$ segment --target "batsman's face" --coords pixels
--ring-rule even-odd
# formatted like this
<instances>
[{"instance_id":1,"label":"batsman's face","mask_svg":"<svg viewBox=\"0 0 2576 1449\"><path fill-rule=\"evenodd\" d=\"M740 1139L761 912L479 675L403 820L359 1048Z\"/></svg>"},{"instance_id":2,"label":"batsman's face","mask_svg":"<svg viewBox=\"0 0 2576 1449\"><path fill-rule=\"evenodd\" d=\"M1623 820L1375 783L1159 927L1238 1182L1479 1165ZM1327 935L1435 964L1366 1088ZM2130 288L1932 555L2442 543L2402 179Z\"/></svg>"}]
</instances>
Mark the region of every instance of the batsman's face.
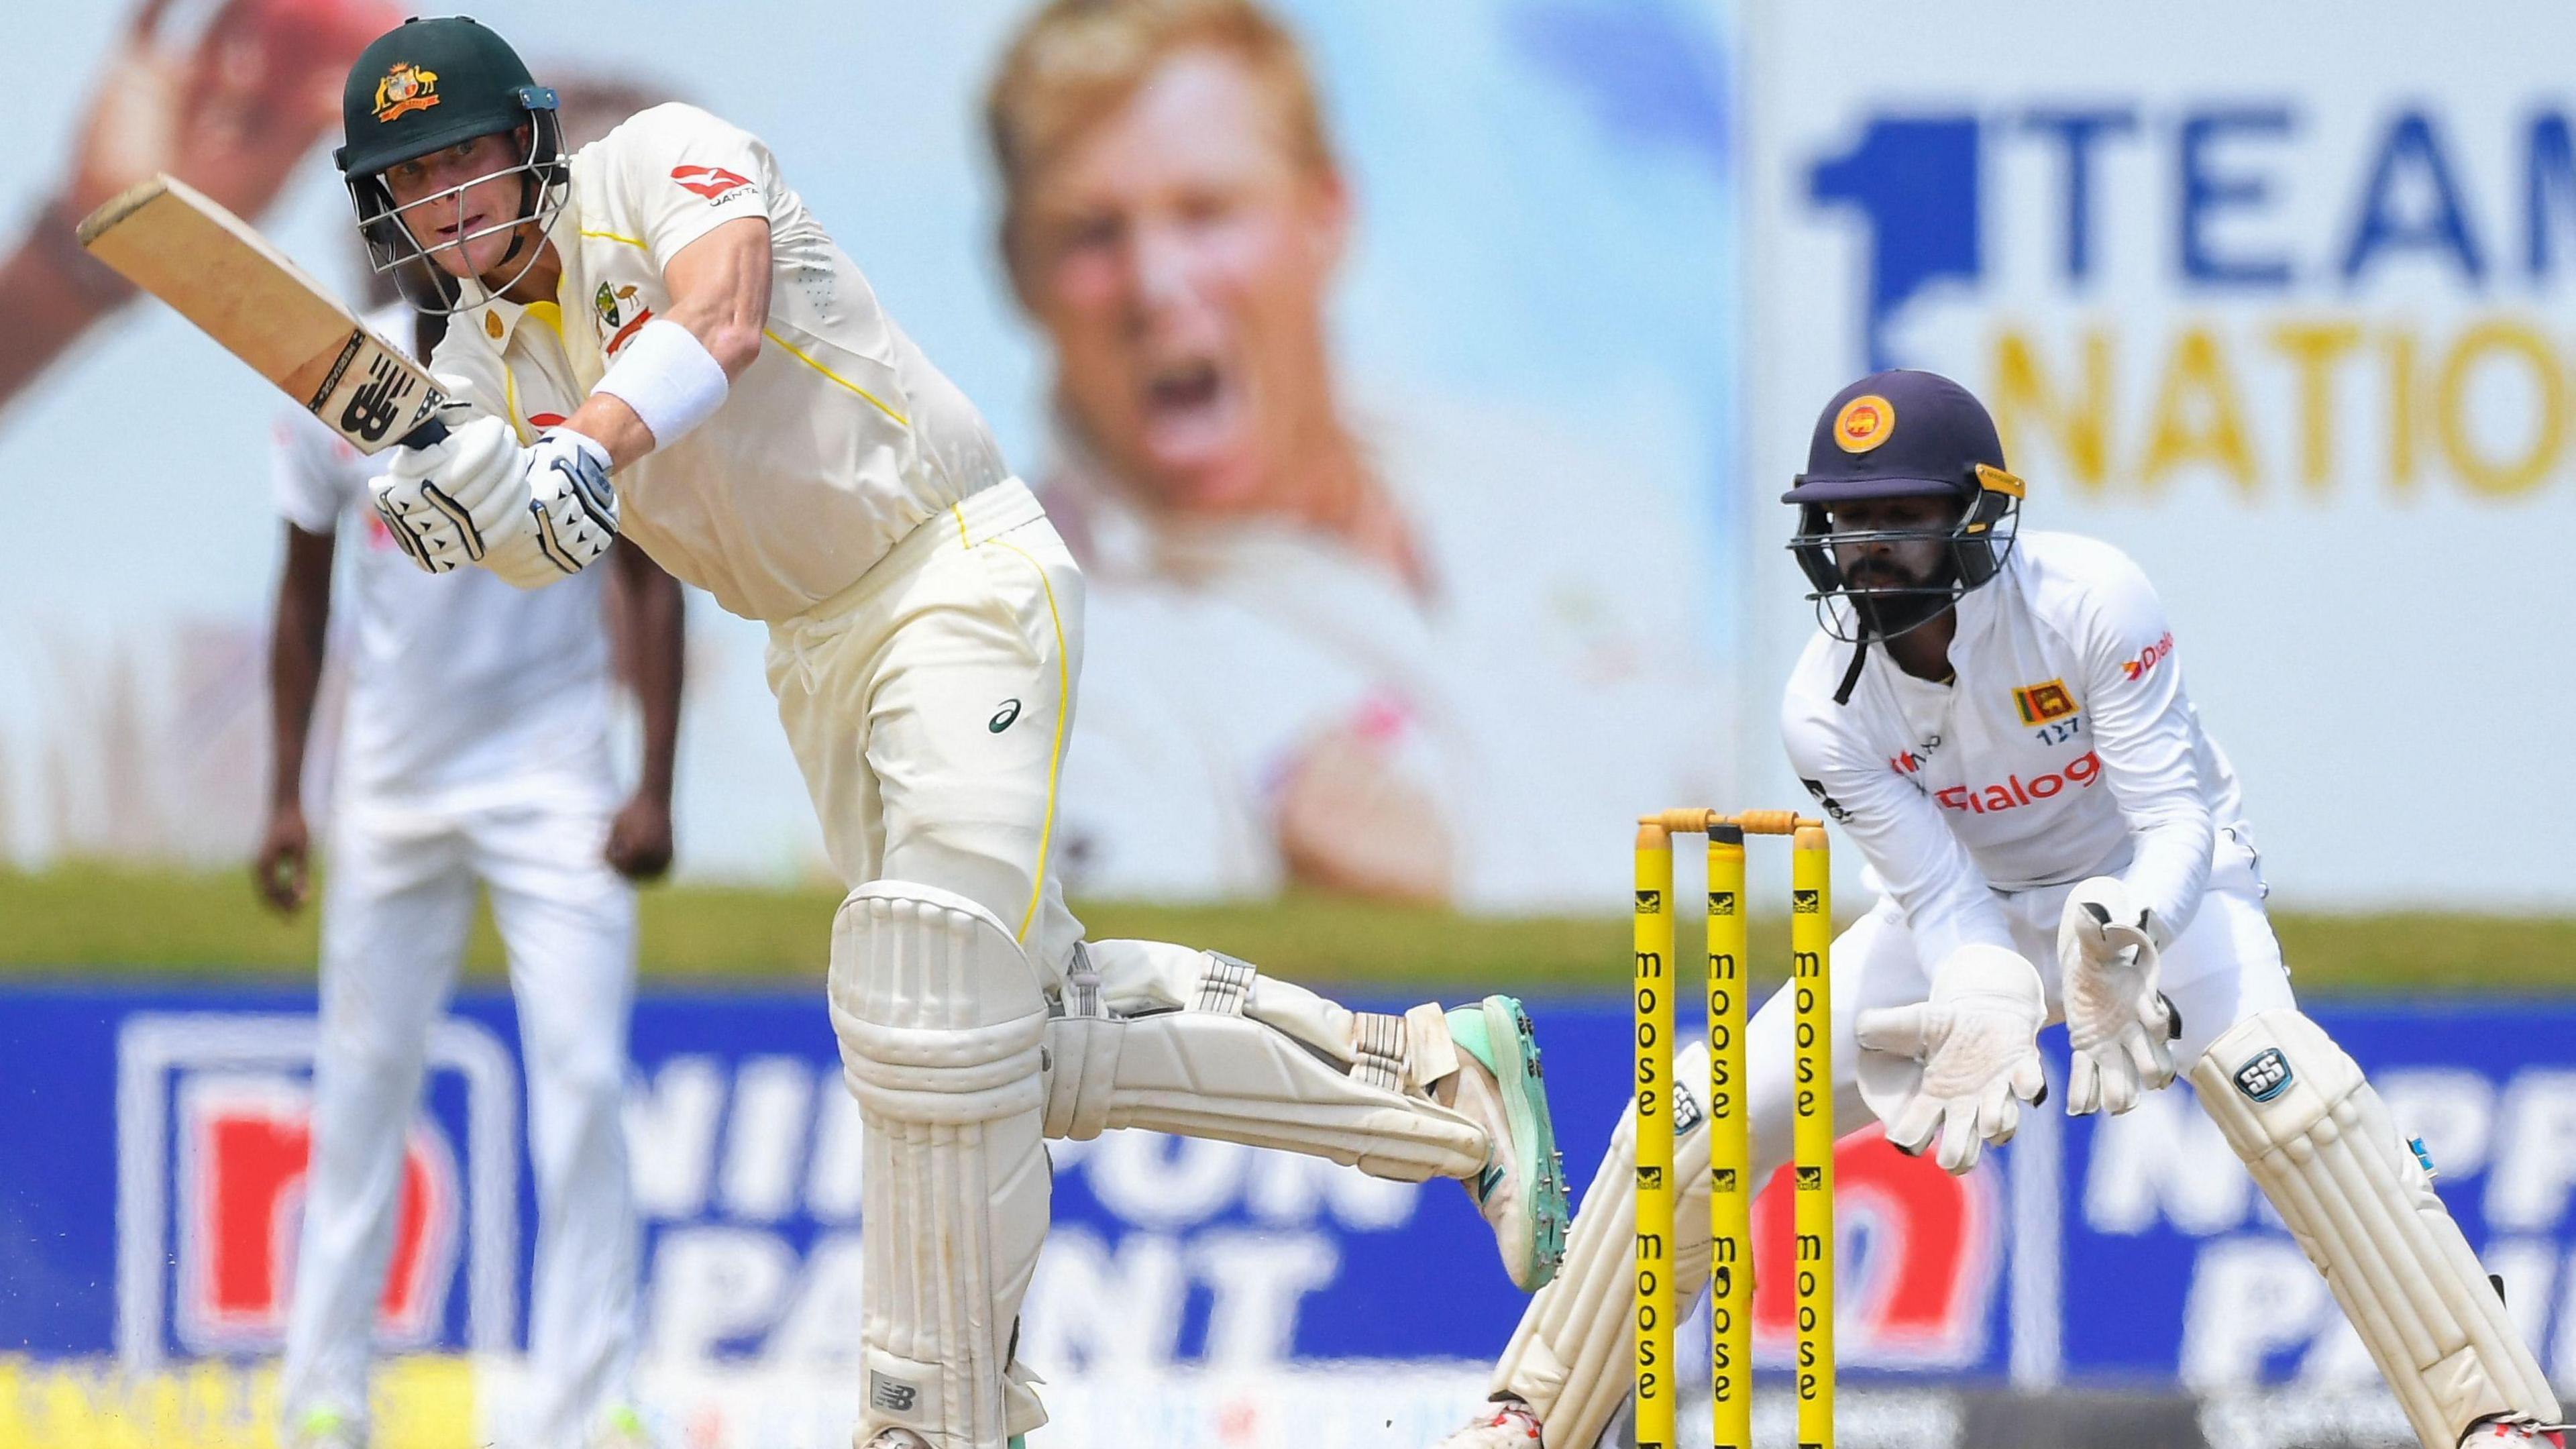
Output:
<instances>
[{"instance_id":1,"label":"batsman's face","mask_svg":"<svg viewBox=\"0 0 2576 1449\"><path fill-rule=\"evenodd\" d=\"M391 167L382 174L400 218L417 245L448 273L459 278L482 276L498 268L509 251L514 221L523 210L525 146L527 131L480 136Z\"/></svg>"},{"instance_id":2,"label":"batsman's face","mask_svg":"<svg viewBox=\"0 0 2576 1449\"><path fill-rule=\"evenodd\" d=\"M1060 398L1106 463L1165 509L1206 513L1258 511L1295 487L1299 440L1332 407L1323 326L1324 295L1340 256L1348 217L1339 179L1301 160L1279 105L1233 55L1203 47L1174 53L1118 108L1080 133L1030 181L1011 248L1020 295L1056 347Z\"/></svg>"},{"instance_id":3,"label":"batsman's face","mask_svg":"<svg viewBox=\"0 0 2576 1449\"><path fill-rule=\"evenodd\" d=\"M1856 593L1893 589L1919 589L1946 583L1950 560L1948 538L1960 519L1961 505L1950 497L1913 497L1857 501L1833 506L1828 514L1836 564L1847 585Z\"/></svg>"}]
</instances>

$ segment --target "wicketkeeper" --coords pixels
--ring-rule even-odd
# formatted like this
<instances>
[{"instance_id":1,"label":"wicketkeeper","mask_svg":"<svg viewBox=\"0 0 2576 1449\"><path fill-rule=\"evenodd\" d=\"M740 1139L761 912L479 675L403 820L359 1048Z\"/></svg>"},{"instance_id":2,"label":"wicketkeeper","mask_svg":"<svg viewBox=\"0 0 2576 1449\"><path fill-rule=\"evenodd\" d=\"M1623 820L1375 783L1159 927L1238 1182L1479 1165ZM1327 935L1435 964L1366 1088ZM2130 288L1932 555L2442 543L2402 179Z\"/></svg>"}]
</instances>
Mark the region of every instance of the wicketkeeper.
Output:
<instances>
[{"instance_id":1,"label":"wicketkeeper","mask_svg":"<svg viewBox=\"0 0 2576 1449\"><path fill-rule=\"evenodd\" d=\"M1812 585L1821 629L1796 666L1781 715L1790 759L1825 813L1860 847L1883 895L1833 946L1837 1120L1873 1115L1897 1147L1964 1174L2046 1097L2035 1033L2063 1019L2072 1051L2067 1111L2122 1113L2181 1072L2343 1306L2426 1449L2562 1442L2559 1403L2411 1148L2353 1060L2294 1005L2233 772L2184 693L2180 652L2156 594L2133 561L2088 537L2017 530L2023 494L1984 406L1952 381L1924 372L1890 370L1845 387L1818 418L1806 470L1783 500L1799 511L1791 549ZM1634 1116L1620 1128L1576 1222L1564 1272L1533 1300L1496 1370L1491 1405L1440 1449L1592 1446L1628 1396ZM1765 1182L1790 1155L1790 1001L1780 992L1758 1011L1747 1036L1753 1181ZM1680 1141L1677 1276L1687 1296L1709 1275L1706 1132ZM1706 1080L1704 1045L1678 1065L1677 1081Z\"/></svg>"},{"instance_id":2,"label":"wicketkeeper","mask_svg":"<svg viewBox=\"0 0 2576 1449\"><path fill-rule=\"evenodd\" d=\"M1155 942L1085 942L1051 869L1058 780L1082 649L1082 577L972 406L895 324L756 138L696 108L647 109L597 144L565 154L551 98L499 36L462 18L417 21L382 36L351 72L339 162L380 266L432 265L437 294L414 299L453 318L433 362L459 399L444 443L397 454L374 495L396 537L432 573L475 563L530 588L588 568L621 533L728 610L770 624L769 678L848 895L832 933L829 1009L866 1132L862 1449L995 1449L1045 1421L1014 1351L1016 1314L1047 1226L1050 1181L1040 1137L1135 1125L1315 1153L1391 1178L1460 1178L1494 1228L1515 1282L1543 1283L1561 1252L1565 1206L1528 1018L1509 997L1393 1015L1354 1013L1219 954Z\"/></svg>"}]
</instances>

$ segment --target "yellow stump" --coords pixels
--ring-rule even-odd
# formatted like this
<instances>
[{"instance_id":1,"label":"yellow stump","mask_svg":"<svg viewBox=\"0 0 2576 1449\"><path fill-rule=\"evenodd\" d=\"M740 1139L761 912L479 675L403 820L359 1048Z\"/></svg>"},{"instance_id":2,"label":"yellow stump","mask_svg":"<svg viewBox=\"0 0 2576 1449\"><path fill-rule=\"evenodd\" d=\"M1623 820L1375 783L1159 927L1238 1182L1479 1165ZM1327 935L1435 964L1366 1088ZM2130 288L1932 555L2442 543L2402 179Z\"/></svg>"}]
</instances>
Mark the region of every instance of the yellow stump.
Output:
<instances>
[{"instance_id":1,"label":"yellow stump","mask_svg":"<svg viewBox=\"0 0 2576 1449\"><path fill-rule=\"evenodd\" d=\"M1712 1412L1714 1449L1749 1449L1751 1441L1752 1371L1752 1249L1749 1226L1752 1183L1751 1146L1745 1099L1745 963L1748 953L1745 905L1746 857L1741 828L1712 824L1708 830L1707 903L1707 1011L1710 1054L1706 1101L1710 1167Z\"/></svg>"},{"instance_id":2,"label":"yellow stump","mask_svg":"<svg viewBox=\"0 0 2576 1449\"><path fill-rule=\"evenodd\" d=\"M1793 1114L1797 1431L1801 1449L1832 1449L1834 1442L1834 1153L1829 975L1832 932L1828 843L1822 826L1801 824L1793 837L1791 953L1794 1000Z\"/></svg>"},{"instance_id":3,"label":"yellow stump","mask_svg":"<svg viewBox=\"0 0 2576 1449\"><path fill-rule=\"evenodd\" d=\"M1670 834L1658 824L1640 825L1635 847L1634 1010L1636 1152L1634 1325L1635 1425L1638 1449L1669 1449L1675 1440L1677 1387L1671 1377L1675 1345L1676 1297L1673 1273L1674 1219L1673 1194L1674 1130L1671 1116L1674 1018L1671 965L1674 952L1673 866Z\"/></svg>"}]
</instances>

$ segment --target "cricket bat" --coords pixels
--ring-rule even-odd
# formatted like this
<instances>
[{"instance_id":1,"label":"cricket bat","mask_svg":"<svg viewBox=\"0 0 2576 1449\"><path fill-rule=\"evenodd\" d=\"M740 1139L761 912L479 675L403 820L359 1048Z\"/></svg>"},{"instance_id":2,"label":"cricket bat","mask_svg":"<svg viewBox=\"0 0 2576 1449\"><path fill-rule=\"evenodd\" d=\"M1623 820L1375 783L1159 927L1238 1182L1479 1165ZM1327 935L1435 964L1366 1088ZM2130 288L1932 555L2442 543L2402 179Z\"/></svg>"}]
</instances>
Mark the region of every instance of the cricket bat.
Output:
<instances>
[{"instance_id":1,"label":"cricket bat","mask_svg":"<svg viewBox=\"0 0 2576 1449\"><path fill-rule=\"evenodd\" d=\"M361 453L373 454L398 443L425 447L447 436L436 414L445 400L432 375L362 323L351 311L258 232L222 206L166 173L120 194L78 223L77 240L92 255L167 304L282 390Z\"/></svg>"}]
</instances>

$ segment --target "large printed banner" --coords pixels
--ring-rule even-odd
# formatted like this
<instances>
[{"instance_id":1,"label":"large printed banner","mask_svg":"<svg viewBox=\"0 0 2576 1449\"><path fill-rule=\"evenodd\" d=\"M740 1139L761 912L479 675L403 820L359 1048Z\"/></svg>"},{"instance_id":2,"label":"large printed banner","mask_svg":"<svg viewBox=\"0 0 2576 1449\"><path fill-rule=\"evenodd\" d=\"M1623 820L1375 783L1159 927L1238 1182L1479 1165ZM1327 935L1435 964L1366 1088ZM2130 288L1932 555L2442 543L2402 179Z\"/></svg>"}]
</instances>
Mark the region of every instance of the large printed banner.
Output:
<instances>
[{"instance_id":1,"label":"large printed banner","mask_svg":"<svg viewBox=\"0 0 2576 1449\"><path fill-rule=\"evenodd\" d=\"M495 0L466 8L514 43L575 114L584 96L691 100L757 134L908 335L977 405L1087 571L1081 705L1064 764L1059 861L1077 893L1154 900L1269 897L1292 885L1510 912L1616 898L1635 800L1711 801L1732 793L1738 574L1733 512L1710 503L1734 473L1732 45L1717 7L1674 0L1427 0L1396 7L1256 0L1235 13L1012 0ZM0 863L97 856L226 863L260 838L267 696L259 686L283 535L267 482L281 398L157 304L100 317L79 348L17 324L0 296L0 494L21 549L0 578ZM20 39L20 80L0 95L0 260L69 249L56 191L110 141L150 149L93 117L87 97L106 86L159 96L179 76L315 63L322 13L371 36L391 12L366 0L102 0ZM764 682L765 631L694 596L677 796L682 872L777 880L821 868L819 839ZM358 245L346 193L321 144L239 204L316 275L356 288ZM108 547L75 479L103 480L129 511L191 518L188 530L130 530ZM220 42L262 15L304 44L238 55ZM180 172L227 163L228 123L196 127L201 154L157 158ZM133 13L160 16L158 70L121 48ZM327 793L335 686L307 787ZM1017 138L1005 167L989 126Z\"/></svg>"},{"instance_id":2,"label":"large printed banner","mask_svg":"<svg viewBox=\"0 0 2576 1449\"><path fill-rule=\"evenodd\" d=\"M1792 520L1774 498L1801 466L1815 412L1843 383L1885 365L1950 373L1990 403L2030 493L2023 526L2097 533L2132 552L2160 586L2194 701L2239 770L2270 880L2301 902L2479 905L2576 900L2558 859L2576 776L2527 765L2493 733L2494 710L2557 719L2576 706L2576 680L2530 664L2521 621L2558 612L2561 571L2515 542L2560 537L2576 522L2569 383L2576 359L2576 93L2560 60L2576 41L2576 9L2532 2L2433 14L2386 0L2316 11L2209 0L2112 8L1991 0L1928 9L1832 1L1748 8L1745 169L1753 316L1747 375L1750 534L1784 542ZM1777 679L1811 627L1786 557L1759 548L1760 679ZM2479 800L2482 831L2467 849L2396 849L2383 826L2389 801Z\"/></svg>"},{"instance_id":3,"label":"large printed banner","mask_svg":"<svg viewBox=\"0 0 2576 1449\"><path fill-rule=\"evenodd\" d=\"M1025 1308L1022 1355L1058 1385L1068 1431L1111 1441L1269 1443L1270 1424L1296 1422L1294 1384L1348 1380L1366 1412L1430 1429L1472 1404L1521 1307L1463 1193L1451 1184L1394 1185L1305 1159L1123 1131L1087 1144L1056 1143L1056 1228ZM1864 1390L2177 1386L2212 1395L2269 1385L2341 1390L2371 1382L2368 1363L2316 1277L2183 1088L2102 1126L2042 1112L1995 1164L1956 1181L1860 1132L1841 1147L1841 1367ZM311 1123L311 997L287 994L16 989L0 1000L0 1353L152 1370L207 1358L258 1363L279 1346ZM654 994L638 1004L630 1122L645 1240L646 1393L726 1444L825 1443L846 1420L859 1312L859 1135L818 999ZM2403 1127L2425 1137L2449 1202L2553 1371L2576 1381L2576 1079L2551 1048L2576 1028L2576 1010L2320 1009L2319 1018L2370 1070ZM505 1416L524 1323L533 1223L515 1021L505 998L470 996L436 1032L424 1109L413 1128L379 1333L389 1353L472 1356L486 1413ZM1537 1010L1570 1164L1588 1177L1629 1074L1627 1015L1605 1003L1554 1002ZM1786 1198L1769 1193L1757 1207L1758 1256L1786 1256ZM1756 1307L1764 1359L1785 1359L1787 1305L1767 1296ZM1156 1422L1138 1420L1137 1384L1155 1385Z\"/></svg>"}]
</instances>

